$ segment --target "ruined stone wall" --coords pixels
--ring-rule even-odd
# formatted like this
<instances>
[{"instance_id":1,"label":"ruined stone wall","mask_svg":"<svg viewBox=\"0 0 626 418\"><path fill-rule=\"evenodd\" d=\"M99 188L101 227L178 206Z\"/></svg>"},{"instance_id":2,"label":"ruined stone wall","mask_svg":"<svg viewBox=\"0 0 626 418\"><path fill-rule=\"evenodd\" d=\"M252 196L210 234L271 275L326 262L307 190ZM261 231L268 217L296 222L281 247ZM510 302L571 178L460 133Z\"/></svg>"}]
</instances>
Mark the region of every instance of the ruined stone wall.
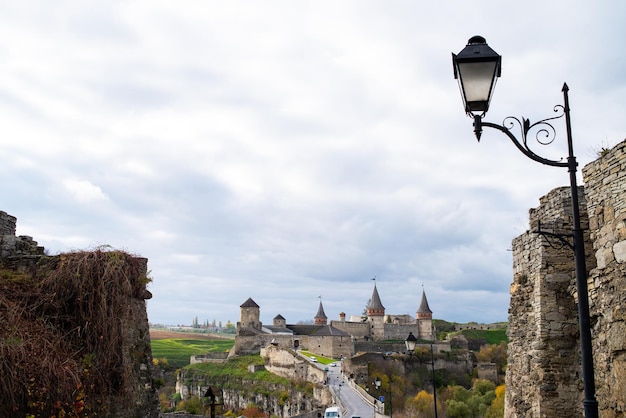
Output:
<instances>
[{"instance_id":1,"label":"ruined stone wall","mask_svg":"<svg viewBox=\"0 0 626 418\"><path fill-rule=\"evenodd\" d=\"M15 236L16 232L16 224L17 220L16 217L10 215L3 211L0 211L0 236L6 235Z\"/></svg>"},{"instance_id":2,"label":"ruined stone wall","mask_svg":"<svg viewBox=\"0 0 626 418\"><path fill-rule=\"evenodd\" d=\"M578 387L580 367L578 340L577 306L571 290L574 280L574 257L572 249L555 238L547 238L535 232L540 222L542 230L555 233L569 233L572 229L570 188L558 188L541 198L539 207L530 211L530 230L513 240L513 282L510 289L511 296L508 333L509 340L508 353L506 404L505 416L511 418L577 416L580 404ZM584 199L580 199L582 208L581 213L584 218Z\"/></svg>"},{"instance_id":3,"label":"ruined stone wall","mask_svg":"<svg viewBox=\"0 0 626 418\"><path fill-rule=\"evenodd\" d=\"M39 255L44 255L44 248L39 246L37 242L32 239L34 238L27 236L16 236L16 230L17 218L2 211L0 211L0 257L20 256Z\"/></svg>"},{"instance_id":4,"label":"ruined stone wall","mask_svg":"<svg viewBox=\"0 0 626 418\"><path fill-rule=\"evenodd\" d=\"M508 363L506 382L505 418L582 416L582 383L573 251L566 245L559 246L559 240L535 234L540 222L542 230L555 233L571 233L572 224L570 188L558 188L541 198L539 207L530 211L530 230L513 240L513 281L510 291ZM585 248L587 259L588 281L596 387L601 418L626 417L626 145L626 141L609 150L582 170L585 187L579 191L582 228L585 232Z\"/></svg>"},{"instance_id":5,"label":"ruined stone wall","mask_svg":"<svg viewBox=\"0 0 626 418\"><path fill-rule=\"evenodd\" d=\"M105 253L105 258L120 260L120 264L130 259L137 268L137 275L126 278L130 286L114 291L119 298L106 299L109 304L115 304L110 311L115 313L106 327L119 329L119 334L110 333L116 337L111 340L110 347L121 360L115 365L119 371L111 374L119 377L117 381L105 380L103 386L86 389L88 397L106 393L97 402L106 407L99 416L132 418L157 417L159 405L152 379L152 356L150 344L149 329L145 300L152 296L146 288L147 278L147 259L136 257L119 252ZM4 273L3 277L11 277L10 272L16 272L15 277L27 284L36 282L41 287L47 277L54 274L73 254L46 256L43 249L31 237L15 236L17 218L0 211L0 268ZM48 315L41 321L46 321L48 334L43 334L42 338L55 337L57 333L54 327L63 330L62 325L83 317L76 312L85 307L86 302L57 296L57 292L43 295L44 301L34 300L33 304L39 303L48 307L42 314L38 310L36 315ZM71 352L62 352L62 363L56 364L57 359L40 350L33 355L33 362L40 363L45 359L47 365L56 369L70 370L74 360L73 356L80 355L82 347L72 346L70 335L64 334ZM24 369L28 366L17 362L4 365L3 371L10 370L16 374L31 373L34 381L39 381L38 377L49 378L47 374L38 375L39 371L36 367ZM108 376L109 370L98 369L99 358L89 360L89 353L83 358L86 380L92 375ZM90 330L97 326L98 318L94 319L94 309L90 320L77 323L76 332L80 334L81 343L91 339ZM32 335L31 329L16 329L21 337L18 344L26 345ZM26 406L18 405L13 408L38 408L36 400L28 399L31 394L28 390L24 395ZM58 281L60 287L72 287L63 275ZM81 376L57 374L60 378L69 376L71 383ZM70 306L63 316L63 321L59 320L59 312L66 306ZM65 381L61 380L55 382L58 388L65 388ZM99 252L85 252L84 260L92 260L88 257ZM21 391L20 382L14 381L15 391ZM12 326L19 327L33 321L23 321ZM84 288L86 293L93 289L87 283ZM70 397L78 402L78 395L70 393ZM40 392L33 394L46 401ZM78 393L80 387L73 386L73 391ZM119 391L122 379L124 392ZM76 270L75 276L82 274ZM2 379L12 379L5 375ZM33 293L32 298L40 296ZM109 343L105 338L103 345ZM41 408L46 407L43 401Z\"/></svg>"},{"instance_id":6,"label":"ruined stone wall","mask_svg":"<svg viewBox=\"0 0 626 418\"><path fill-rule=\"evenodd\" d=\"M626 140L595 161L587 165L583 170L588 207L591 238L593 245L586 250L594 255L598 265L591 271L589 279L589 289L590 307L593 327L592 332L596 383L600 414L604 418L626 417Z\"/></svg>"},{"instance_id":7,"label":"ruined stone wall","mask_svg":"<svg viewBox=\"0 0 626 418\"><path fill-rule=\"evenodd\" d=\"M294 351L271 345L261 350L260 354L264 359L266 370L278 375L289 379L293 381L304 381L316 383L323 383L326 379L326 372L318 365L312 363L304 359ZM324 398L319 401L327 401L331 398Z\"/></svg>"},{"instance_id":8,"label":"ruined stone wall","mask_svg":"<svg viewBox=\"0 0 626 418\"><path fill-rule=\"evenodd\" d=\"M269 345L273 342L284 348L294 348L294 336L292 335L269 334L263 333L256 333L249 330L245 330L249 332L240 332L236 337L235 342L229 353L229 358L238 355L255 354L259 353L261 349ZM303 345L303 348L307 349L307 347Z\"/></svg>"}]
</instances>

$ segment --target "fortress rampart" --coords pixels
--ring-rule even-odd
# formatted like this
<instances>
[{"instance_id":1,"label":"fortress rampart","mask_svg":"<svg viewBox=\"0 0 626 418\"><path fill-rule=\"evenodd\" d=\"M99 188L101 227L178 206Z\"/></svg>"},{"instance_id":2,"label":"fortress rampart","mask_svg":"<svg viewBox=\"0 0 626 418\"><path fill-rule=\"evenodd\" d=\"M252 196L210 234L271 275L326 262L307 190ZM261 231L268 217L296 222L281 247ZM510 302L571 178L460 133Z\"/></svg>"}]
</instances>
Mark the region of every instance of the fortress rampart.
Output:
<instances>
[{"instance_id":1,"label":"fortress rampart","mask_svg":"<svg viewBox=\"0 0 626 418\"><path fill-rule=\"evenodd\" d=\"M570 188L557 188L541 198L539 207L530 210L530 230L513 240L513 278L508 330L509 342L505 417L512 418L533 417L582 416L582 382L573 251L554 238L547 238L535 232L541 222L541 230L556 233L571 233L572 224ZM626 417L626 313L626 140L583 168L584 189L580 192L581 222L585 235L591 320L596 383L600 414L604 418Z\"/></svg>"}]
</instances>

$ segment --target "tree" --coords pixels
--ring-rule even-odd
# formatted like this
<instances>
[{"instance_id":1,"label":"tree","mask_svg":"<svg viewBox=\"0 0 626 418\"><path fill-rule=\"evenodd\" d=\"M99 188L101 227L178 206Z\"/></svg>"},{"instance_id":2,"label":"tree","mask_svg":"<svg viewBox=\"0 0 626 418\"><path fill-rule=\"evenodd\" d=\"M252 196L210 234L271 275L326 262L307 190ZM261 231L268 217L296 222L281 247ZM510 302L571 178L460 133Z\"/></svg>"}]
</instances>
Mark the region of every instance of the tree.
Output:
<instances>
[{"instance_id":1,"label":"tree","mask_svg":"<svg viewBox=\"0 0 626 418\"><path fill-rule=\"evenodd\" d=\"M203 408L201 399L198 397L192 397L182 401L178 403L176 407L176 411L185 411L190 414L199 414L203 412L202 409Z\"/></svg>"},{"instance_id":2,"label":"tree","mask_svg":"<svg viewBox=\"0 0 626 418\"><path fill-rule=\"evenodd\" d=\"M434 416L434 396L430 394L423 390L420 390L415 397L411 398L406 402L405 407L405 412L407 412L409 416L419 418L427 418Z\"/></svg>"},{"instance_id":3,"label":"tree","mask_svg":"<svg viewBox=\"0 0 626 418\"><path fill-rule=\"evenodd\" d=\"M503 418L504 414L505 387L505 385L499 385L495 390L495 398L487 409L485 413L485 418Z\"/></svg>"},{"instance_id":4,"label":"tree","mask_svg":"<svg viewBox=\"0 0 626 418\"><path fill-rule=\"evenodd\" d=\"M481 346L480 350L476 355L477 361L482 362L488 362L495 363L497 367L498 374L503 374L505 371L507 363L507 343L503 341L498 344L490 344Z\"/></svg>"},{"instance_id":5,"label":"tree","mask_svg":"<svg viewBox=\"0 0 626 418\"><path fill-rule=\"evenodd\" d=\"M457 401L453 399L449 399L451 400L446 401L447 413L450 418L473 418L472 412L469 406L461 401Z\"/></svg>"},{"instance_id":6,"label":"tree","mask_svg":"<svg viewBox=\"0 0 626 418\"><path fill-rule=\"evenodd\" d=\"M258 406L257 406L253 404L249 404L242 412L241 410L241 415L242 415L248 418L260 418L267 417L267 414L261 411Z\"/></svg>"},{"instance_id":7,"label":"tree","mask_svg":"<svg viewBox=\"0 0 626 418\"><path fill-rule=\"evenodd\" d=\"M367 317L367 312L368 308L371 303L371 298L369 298L364 308L362 313L362 317Z\"/></svg>"}]
</instances>

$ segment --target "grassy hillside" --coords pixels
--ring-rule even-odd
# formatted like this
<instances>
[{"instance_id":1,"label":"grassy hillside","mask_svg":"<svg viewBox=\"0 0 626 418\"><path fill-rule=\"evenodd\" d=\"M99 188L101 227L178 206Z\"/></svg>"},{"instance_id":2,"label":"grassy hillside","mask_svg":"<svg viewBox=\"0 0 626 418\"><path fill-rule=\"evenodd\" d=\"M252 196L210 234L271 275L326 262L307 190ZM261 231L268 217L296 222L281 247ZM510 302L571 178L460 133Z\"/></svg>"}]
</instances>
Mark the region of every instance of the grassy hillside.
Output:
<instances>
[{"instance_id":1,"label":"grassy hillside","mask_svg":"<svg viewBox=\"0 0 626 418\"><path fill-rule=\"evenodd\" d=\"M508 338L506 334L506 329L490 330L479 330L470 329L464 330L459 332L466 337L468 341L475 340L485 340L487 344L498 344L503 341L508 343Z\"/></svg>"}]
</instances>

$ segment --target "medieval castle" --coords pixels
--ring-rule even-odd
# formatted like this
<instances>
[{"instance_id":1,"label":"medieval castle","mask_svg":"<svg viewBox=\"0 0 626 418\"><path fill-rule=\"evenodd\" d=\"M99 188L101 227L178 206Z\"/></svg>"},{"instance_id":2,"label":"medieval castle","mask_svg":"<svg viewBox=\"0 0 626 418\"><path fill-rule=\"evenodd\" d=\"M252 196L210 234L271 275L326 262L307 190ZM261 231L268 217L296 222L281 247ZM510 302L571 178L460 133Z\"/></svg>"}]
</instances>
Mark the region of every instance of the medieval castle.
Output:
<instances>
[{"instance_id":1,"label":"medieval castle","mask_svg":"<svg viewBox=\"0 0 626 418\"><path fill-rule=\"evenodd\" d=\"M295 349L301 348L333 358L348 357L355 354L357 342L376 342L394 340L404 341L410 333L420 340L434 340L434 332L432 322L432 314L424 290L415 319L406 314L396 315L386 314L375 284L373 292L364 316L351 317L346 322L346 313L340 312L338 320L331 320L329 325L321 300L312 325L295 325L287 324L286 319L280 314L274 317L272 325L263 325L260 320L260 306L250 297L240 307L240 320L237 324L236 342L231 355L259 352L261 348L269 344Z\"/></svg>"}]
</instances>

